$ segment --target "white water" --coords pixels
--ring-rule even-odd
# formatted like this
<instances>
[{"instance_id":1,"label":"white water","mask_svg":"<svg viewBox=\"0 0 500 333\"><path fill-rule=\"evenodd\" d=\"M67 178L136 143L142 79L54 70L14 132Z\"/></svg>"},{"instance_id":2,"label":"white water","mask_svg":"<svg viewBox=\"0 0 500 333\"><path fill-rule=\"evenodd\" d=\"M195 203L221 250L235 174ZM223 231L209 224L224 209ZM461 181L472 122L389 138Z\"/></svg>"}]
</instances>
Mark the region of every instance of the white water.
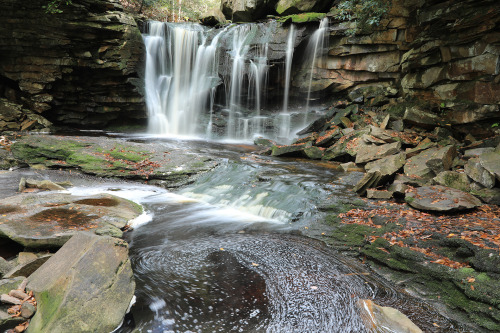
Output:
<instances>
[{"instance_id":1,"label":"white water","mask_svg":"<svg viewBox=\"0 0 500 333\"><path fill-rule=\"evenodd\" d=\"M306 54L311 55L311 60L310 58L311 66L309 81L307 99L306 110L307 114L309 112L311 95L314 70L318 65L322 65L323 58L322 55L323 49L326 47L328 29L329 25L328 18L325 18L321 20L319 28L314 33L311 37L308 44ZM307 116L306 121L307 123Z\"/></svg>"},{"instance_id":2,"label":"white water","mask_svg":"<svg viewBox=\"0 0 500 333\"><path fill-rule=\"evenodd\" d=\"M146 95L149 117L148 132L155 135L199 137L250 142L256 137L261 136L287 143L294 137L294 130L312 119L306 119L310 101L313 71L319 60L328 28L328 20L324 18L319 28L311 37L308 47L311 58L311 69L306 114L299 114L290 112L288 105L293 57L296 34L295 27L291 25L288 37L285 58L285 82L282 112L272 114L266 110L270 63L268 57L270 40L274 26L261 24L232 25L218 31L210 30L196 24L179 24L155 22L148 22L147 32L144 37L147 52L145 81Z\"/></svg>"}]
</instances>

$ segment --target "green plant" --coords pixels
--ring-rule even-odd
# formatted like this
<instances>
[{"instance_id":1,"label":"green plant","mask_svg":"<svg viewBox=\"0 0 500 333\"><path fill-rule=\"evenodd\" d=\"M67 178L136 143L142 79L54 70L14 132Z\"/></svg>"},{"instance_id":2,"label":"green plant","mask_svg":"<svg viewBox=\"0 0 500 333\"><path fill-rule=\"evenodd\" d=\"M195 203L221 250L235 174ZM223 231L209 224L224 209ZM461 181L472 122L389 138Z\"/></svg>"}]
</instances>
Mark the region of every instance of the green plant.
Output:
<instances>
[{"instance_id":1,"label":"green plant","mask_svg":"<svg viewBox=\"0 0 500 333\"><path fill-rule=\"evenodd\" d=\"M72 4L72 0L51 0L47 5L42 7L43 8L44 8L46 13L53 14L58 14L63 12L63 10L59 7L63 4L67 5L71 5Z\"/></svg>"},{"instance_id":2,"label":"green plant","mask_svg":"<svg viewBox=\"0 0 500 333\"><path fill-rule=\"evenodd\" d=\"M491 125L491 128L494 128L499 126L500 124L500 123L495 123Z\"/></svg>"},{"instance_id":3,"label":"green plant","mask_svg":"<svg viewBox=\"0 0 500 333\"><path fill-rule=\"evenodd\" d=\"M356 24L355 28L348 29L346 33L351 36L357 33L367 33L372 31L373 27L379 25L383 17L389 12L392 5L392 0L342 0L333 11L334 17L340 20L349 21L354 21Z\"/></svg>"}]
</instances>

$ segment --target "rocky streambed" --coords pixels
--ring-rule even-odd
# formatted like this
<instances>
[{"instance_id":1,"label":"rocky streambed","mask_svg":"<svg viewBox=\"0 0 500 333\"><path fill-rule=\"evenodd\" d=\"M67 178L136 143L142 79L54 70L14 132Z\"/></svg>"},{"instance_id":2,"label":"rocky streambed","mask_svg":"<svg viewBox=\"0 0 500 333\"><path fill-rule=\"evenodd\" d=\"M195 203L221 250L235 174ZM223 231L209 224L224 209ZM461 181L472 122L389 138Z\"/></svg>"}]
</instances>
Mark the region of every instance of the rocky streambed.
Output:
<instances>
[{"instance_id":1,"label":"rocky streambed","mask_svg":"<svg viewBox=\"0 0 500 333\"><path fill-rule=\"evenodd\" d=\"M11 167L30 165L31 176L21 169L0 174L7 190L3 191L1 233L10 239L9 246L28 253L34 263L29 274L25 271L15 276L30 276L28 286L39 303L37 313L30 324L34 333L49 327L51 332L64 331L67 302L70 298L76 305L95 301L95 295L102 294L104 303L94 305L87 311L108 310L116 302L110 321L98 319L100 314L83 311L72 315L76 331L85 331L91 323L87 318L96 317L102 331L117 327L134 294L134 282L126 243L120 239L130 222L142 214L141 208L132 202L114 195L112 179L162 185L171 188L181 188L180 193L196 198L230 190L221 173L229 167L217 168L228 157L219 153L221 146L211 150L202 146L194 149L181 143L166 145L139 138L133 142L117 138L34 135L4 138L11 144L2 152L12 160ZM500 257L497 253L498 206L476 203L477 208L460 213L433 213L416 210L400 199L356 199L348 189L363 179L363 163L352 164L329 161L310 162L306 160L284 159L285 164L279 172L261 168L277 162L281 158L260 156L252 153L256 147L245 147L235 152L234 160L248 161L248 168L233 170L239 176L234 193L268 184L273 189L273 177L297 184L298 188L315 188L322 181L304 176L309 168L332 179L347 177L345 181L336 179L314 196L325 198L315 202L313 210L290 215L291 221L300 221L293 227L279 226L280 230L296 229L306 236L321 239L338 251L361 260L364 264L396 284L397 288L435 303L443 312L465 324L461 326L436 319L426 327L417 318L417 325L436 332L464 332L495 331L498 294L496 284ZM104 195L78 191L44 192L40 188L48 185L29 178L50 179L58 186L69 186L65 182L70 174L75 177L72 181L78 188L80 176L86 181L110 182ZM86 285L87 278L104 283L104 291L91 285L91 290L83 291L77 286ZM210 188L199 193L185 186L198 180ZM189 225L179 234L180 240L204 226L196 222L194 230ZM10 256L17 259L7 262L9 272L23 260L17 252ZM239 251L231 241L225 240L224 250ZM26 177L22 190L26 192L17 195L19 179ZM264 170L247 179L244 170ZM221 174L213 185L204 175ZM394 133L372 124L372 132ZM406 195L421 195L418 191L425 187L413 187ZM255 194L243 191L235 203ZM305 222L304 216L316 216L316 222ZM135 265L140 264L142 255L134 254ZM76 273L90 271L90 261L96 270L91 274ZM256 256L251 267L258 270L258 260ZM189 208L192 215L198 216L197 208ZM176 217L177 204L169 208ZM396 149L390 157L403 154ZM345 195L334 189L345 188ZM49 255L66 243L54 256ZM333 138L332 145L343 140ZM19 229L19 221L23 221L24 229ZM67 281L74 281L76 285L66 285ZM92 175L88 180L81 172ZM403 149L407 143L400 143L399 149ZM236 233L250 231L245 227ZM397 303L381 303L392 307ZM295 179L292 173L304 178ZM80 235L66 242L74 234ZM430 149L441 149L437 144ZM174 229L183 227L174 223ZM291 149L302 144L298 141ZM101 258L100 252L108 254ZM271 151L281 148L276 145Z\"/></svg>"}]
</instances>

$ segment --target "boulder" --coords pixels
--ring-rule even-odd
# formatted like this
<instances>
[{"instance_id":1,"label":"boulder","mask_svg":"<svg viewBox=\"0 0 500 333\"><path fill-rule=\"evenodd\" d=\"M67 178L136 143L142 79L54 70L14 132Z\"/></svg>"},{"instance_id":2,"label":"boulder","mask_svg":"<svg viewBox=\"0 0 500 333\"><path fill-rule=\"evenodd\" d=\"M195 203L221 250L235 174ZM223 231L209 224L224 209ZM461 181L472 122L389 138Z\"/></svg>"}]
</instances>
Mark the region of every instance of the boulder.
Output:
<instances>
[{"instance_id":1,"label":"boulder","mask_svg":"<svg viewBox=\"0 0 500 333\"><path fill-rule=\"evenodd\" d=\"M378 332L394 332L417 333L423 333L423 331L417 326L406 316L397 309L389 307L382 307L370 300L359 300L358 304L361 314L361 318L369 331Z\"/></svg>"},{"instance_id":2,"label":"boulder","mask_svg":"<svg viewBox=\"0 0 500 333\"><path fill-rule=\"evenodd\" d=\"M328 12L328 11L332 5L332 2L327 0L279 0L276 6L276 12L280 15L288 15L301 13L314 12Z\"/></svg>"},{"instance_id":3,"label":"boulder","mask_svg":"<svg viewBox=\"0 0 500 333\"><path fill-rule=\"evenodd\" d=\"M225 17L229 20L236 22L253 22L264 18L268 15L275 15L275 6L278 0L221 0L221 10Z\"/></svg>"},{"instance_id":4,"label":"boulder","mask_svg":"<svg viewBox=\"0 0 500 333\"><path fill-rule=\"evenodd\" d=\"M496 205L500 206L500 189L498 188L494 188L490 189L486 188L484 188L473 192L476 196L484 202L488 204Z\"/></svg>"},{"instance_id":5,"label":"boulder","mask_svg":"<svg viewBox=\"0 0 500 333\"><path fill-rule=\"evenodd\" d=\"M368 189L367 190L367 195L366 193L367 198L372 199L389 199L393 197L394 192L386 190Z\"/></svg>"},{"instance_id":6,"label":"boulder","mask_svg":"<svg viewBox=\"0 0 500 333\"><path fill-rule=\"evenodd\" d=\"M491 153L487 153L480 155L479 160L482 167L483 167L489 172L493 175L494 175L497 180L500 181L500 152L489 152Z\"/></svg>"},{"instance_id":7,"label":"boulder","mask_svg":"<svg viewBox=\"0 0 500 333\"><path fill-rule=\"evenodd\" d=\"M422 108L415 106L411 107L407 107L403 117L403 121L408 124L415 125L426 128L433 128L440 125L440 117L437 115L428 111L422 109Z\"/></svg>"},{"instance_id":8,"label":"boulder","mask_svg":"<svg viewBox=\"0 0 500 333\"><path fill-rule=\"evenodd\" d=\"M335 126L331 129L320 133L314 144L315 146L324 147L328 147L334 144L335 140L341 137L341 131L339 127Z\"/></svg>"},{"instance_id":9,"label":"boulder","mask_svg":"<svg viewBox=\"0 0 500 333\"><path fill-rule=\"evenodd\" d=\"M310 159L320 159L324 156L323 155L325 148L315 147L317 146L313 146L304 149L303 152L306 157Z\"/></svg>"},{"instance_id":10,"label":"boulder","mask_svg":"<svg viewBox=\"0 0 500 333\"><path fill-rule=\"evenodd\" d=\"M309 148L312 146L311 142L310 142L305 143L288 145L278 145L271 147L272 151L271 155L274 156L296 156L301 155L304 149Z\"/></svg>"},{"instance_id":11,"label":"boulder","mask_svg":"<svg viewBox=\"0 0 500 333\"><path fill-rule=\"evenodd\" d=\"M122 240L109 237L98 236L82 232L73 237L28 279L27 289L33 292L37 302L37 312L31 321L27 332L50 332L54 333L77 332L111 332L119 326L134 295L135 283L128 253L128 244Z\"/></svg>"},{"instance_id":12,"label":"boulder","mask_svg":"<svg viewBox=\"0 0 500 333\"><path fill-rule=\"evenodd\" d=\"M118 230L126 226L128 222L142 213L142 207L128 200L108 194L102 194L91 196L76 196L66 193L52 193L42 194L25 193L3 199L2 206L7 207L15 207L15 209L6 209L0 218L0 234L28 248L49 248L60 247L78 231L92 230L97 233L102 229L114 228Z\"/></svg>"},{"instance_id":13,"label":"boulder","mask_svg":"<svg viewBox=\"0 0 500 333\"><path fill-rule=\"evenodd\" d=\"M480 158L470 158L465 165L465 171L466 175L476 182L487 188L493 188L495 185L495 177L489 171L484 168L480 162Z\"/></svg>"},{"instance_id":14,"label":"boulder","mask_svg":"<svg viewBox=\"0 0 500 333\"><path fill-rule=\"evenodd\" d=\"M361 147L366 146L366 143L360 138L365 134L367 134L369 130L365 128L366 129L355 130L343 136L338 140L330 147L325 151L323 158L325 160L333 160L341 157L348 156L355 157Z\"/></svg>"},{"instance_id":15,"label":"boulder","mask_svg":"<svg viewBox=\"0 0 500 333\"><path fill-rule=\"evenodd\" d=\"M468 149L464 151L463 156L465 158L471 158L478 157L483 154L495 151L495 148L491 147L488 147L484 148L480 148Z\"/></svg>"},{"instance_id":16,"label":"boulder","mask_svg":"<svg viewBox=\"0 0 500 333\"><path fill-rule=\"evenodd\" d=\"M375 171L371 172L367 172L361 180L357 183L353 189L353 191L357 193L362 196L366 193L369 188L377 186L382 177L381 173L378 171Z\"/></svg>"},{"instance_id":17,"label":"boulder","mask_svg":"<svg viewBox=\"0 0 500 333\"><path fill-rule=\"evenodd\" d=\"M411 189L406 193L405 200L412 207L420 210L447 213L467 210L475 208L481 205L481 201L472 195L465 192L447 187L437 185L435 186L427 186Z\"/></svg>"},{"instance_id":18,"label":"boulder","mask_svg":"<svg viewBox=\"0 0 500 333\"><path fill-rule=\"evenodd\" d=\"M383 158L389 156L397 154L401 151L401 146L402 148L401 142L395 142L378 146L374 145L365 145L360 148L357 153L355 162L358 164L367 162Z\"/></svg>"},{"instance_id":19,"label":"boulder","mask_svg":"<svg viewBox=\"0 0 500 333\"><path fill-rule=\"evenodd\" d=\"M439 185L456 189L466 192L470 190L470 182L466 174L462 173L459 173L455 171L444 171L440 173L433 179L433 183Z\"/></svg>"},{"instance_id":20,"label":"boulder","mask_svg":"<svg viewBox=\"0 0 500 333\"><path fill-rule=\"evenodd\" d=\"M200 21L203 25L210 26L214 26L221 25L227 22L224 16L224 15L220 9L221 8L214 8L216 9L212 9L207 13L203 14L201 18L200 17Z\"/></svg>"},{"instance_id":21,"label":"boulder","mask_svg":"<svg viewBox=\"0 0 500 333\"><path fill-rule=\"evenodd\" d=\"M450 169L453 165L453 161L457 154L455 147L450 145L445 147L428 149L413 157L407 160L404 170L405 175L412 177L419 177L425 179L433 178L436 174Z\"/></svg>"},{"instance_id":22,"label":"boulder","mask_svg":"<svg viewBox=\"0 0 500 333\"><path fill-rule=\"evenodd\" d=\"M370 162L365 165L365 169L368 171L379 171L382 176L390 176L402 169L405 164L406 160L406 153L400 153L395 155L390 156L371 162Z\"/></svg>"}]
</instances>

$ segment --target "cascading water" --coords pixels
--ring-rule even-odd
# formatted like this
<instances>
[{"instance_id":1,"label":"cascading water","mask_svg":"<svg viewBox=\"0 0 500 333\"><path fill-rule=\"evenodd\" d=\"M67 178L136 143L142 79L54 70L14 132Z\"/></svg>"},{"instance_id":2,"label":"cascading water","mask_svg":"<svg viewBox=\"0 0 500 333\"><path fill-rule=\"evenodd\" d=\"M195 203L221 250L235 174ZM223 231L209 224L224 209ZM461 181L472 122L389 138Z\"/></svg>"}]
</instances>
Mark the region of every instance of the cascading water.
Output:
<instances>
[{"instance_id":1,"label":"cascading water","mask_svg":"<svg viewBox=\"0 0 500 333\"><path fill-rule=\"evenodd\" d=\"M266 35L259 31L265 29L262 25L252 24L230 26L220 31L214 37L214 32L195 24L177 24L154 22L149 22L144 39L147 51L146 68L146 96L149 114L149 132L154 134L179 135L205 135L210 138L214 133L214 107L217 89L223 81L226 88L226 122L223 137L231 139L249 139L262 131L264 122L260 113L264 100L264 93L267 89L268 65ZM227 63L222 65L218 57L225 57ZM221 66L232 69L224 75ZM223 49L220 44L227 44Z\"/></svg>"},{"instance_id":2,"label":"cascading water","mask_svg":"<svg viewBox=\"0 0 500 333\"><path fill-rule=\"evenodd\" d=\"M285 85L283 103L283 110L280 116L280 122L279 137L283 138L287 138L290 136L291 124L290 113L289 115L288 108L289 96L291 73L292 63L294 50L296 34L295 29L295 25L291 24L288 36L286 53L285 64Z\"/></svg>"},{"instance_id":3,"label":"cascading water","mask_svg":"<svg viewBox=\"0 0 500 333\"><path fill-rule=\"evenodd\" d=\"M156 134L185 135L193 135L197 132L196 127L199 110L206 107L207 100L215 81L217 80L216 63L216 48L211 44L205 45L206 38L200 25L175 25L167 23L149 22L148 26L149 34L144 37L147 52L145 81L147 103L149 114L149 132ZM217 44L217 37L211 42Z\"/></svg>"},{"instance_id":4,"label":"cascading water","mask_svg":"<svg viewBox=\"0 0 500 333\"><path fill-rule=\"evenodd\" d=\"M308 44L307 49L307 53L310 57L311 68L310 72L308 89L306 109L307 114L309 112L311 96L313 76L315 67L322 64L323 59L322 57L323 51L327 46L326 44L328 43L327 36L329 26L328 17L321 20L319 28L314 33L311 37ZM307 122L307 116L306 119Z\"/></svg>"}]
</instances>

